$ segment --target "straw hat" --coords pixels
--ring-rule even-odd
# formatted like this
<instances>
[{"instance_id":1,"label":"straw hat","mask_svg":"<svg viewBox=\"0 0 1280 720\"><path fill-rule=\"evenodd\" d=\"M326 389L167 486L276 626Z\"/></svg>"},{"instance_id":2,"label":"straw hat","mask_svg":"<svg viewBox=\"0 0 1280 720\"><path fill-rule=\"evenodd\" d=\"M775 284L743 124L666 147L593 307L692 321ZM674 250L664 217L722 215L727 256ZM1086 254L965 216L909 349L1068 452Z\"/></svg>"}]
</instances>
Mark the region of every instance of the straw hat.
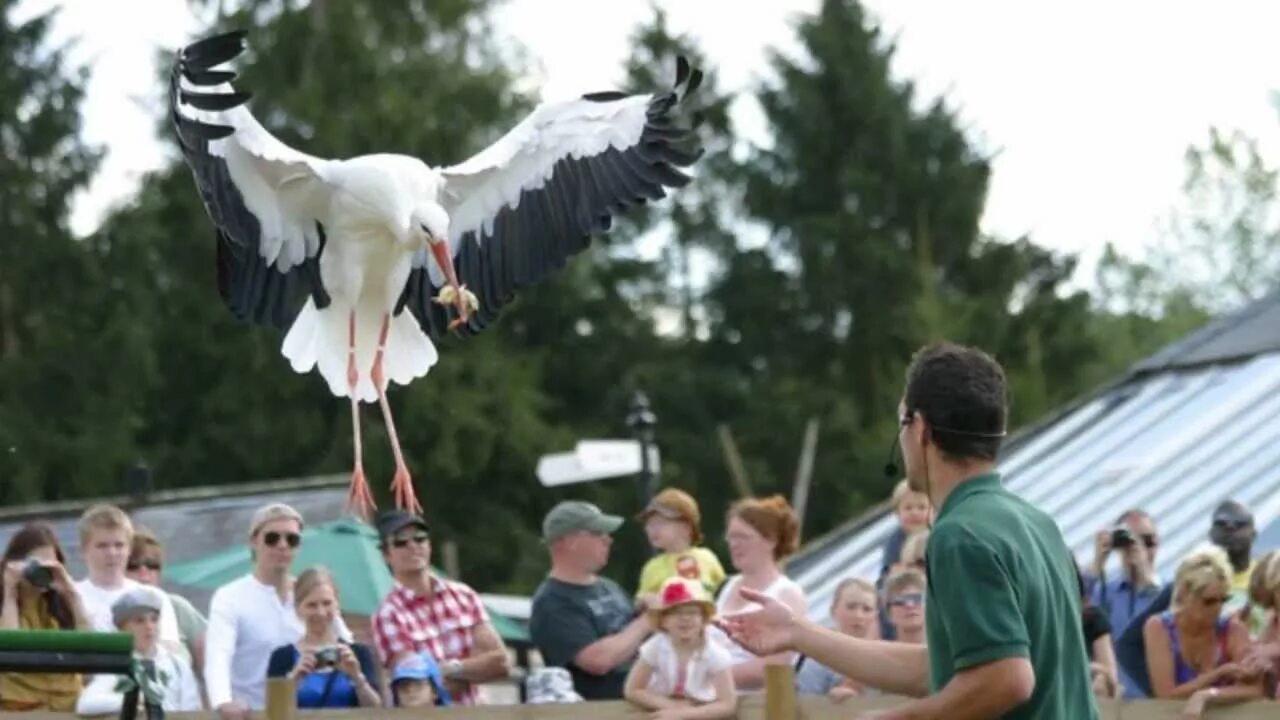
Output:
<instances>
[{"instance_id":1,"label":"straw hat","mask_svg":"<svg viewBox=\"0 0 1280 720\"><path fill-rule=\"evenodd\" d=\"M667 611L684 605L695 604L701 607L705 618L709 618L715 613L715 606L714 602L701 582L680 577L671 577L664 582L657 595L658 606L649 609L650 617L656 622Z\"/></svg>"}]
</instances>

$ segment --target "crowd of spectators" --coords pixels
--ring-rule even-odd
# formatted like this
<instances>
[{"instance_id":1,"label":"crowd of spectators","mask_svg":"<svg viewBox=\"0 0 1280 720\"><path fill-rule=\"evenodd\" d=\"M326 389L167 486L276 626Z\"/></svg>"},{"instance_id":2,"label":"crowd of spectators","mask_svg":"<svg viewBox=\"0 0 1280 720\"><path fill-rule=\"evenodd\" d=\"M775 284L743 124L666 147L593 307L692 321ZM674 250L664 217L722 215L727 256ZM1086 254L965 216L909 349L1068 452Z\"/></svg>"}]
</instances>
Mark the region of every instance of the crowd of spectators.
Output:
<instances>
[{"instance_id":1,"label":"crowd of spectators","mask_svg":"<svg viewBox=\"0 0 1280 720\"><path fill-rule=\"evenodd\" d=\"M206 617L185 598L158 587L165 561L164 543L112 505L90 507L77 527L87 577L74 581L66 569L66 556L49 524L32 522L12 535L1 561L0 628L125 632L133 636L135 656L155 669L164 710L214 710L227 720L240 720L264 708L268 677L292 679L300 708L472 705L482 701L480 685L512 677L511 656L474 588L432 572L430 528L424 518L400 510L382 514L375 522L381 554L396 582L372 616L369 643L357 642L342 615L338 582L324 566L292 573L305 521L290 505L272 503L257 510L245 532L253 569L214 592ZM630 592L605 575L613 538L627 521L584 501L564 501L551 508L541 526L550 569L533 596L529 631L542 662L526 680L529 703L627 699L666 720L733 717L739 696L762 691L768 664L793 665L798 693L825 695L836 701L881 693L796 652L759 657L730 640L714 619L752 609L737 589L749 588L804 614L810 608L806 592L783 572L799 541L796 515L781 496L742 499L725 510L727 564L705 545L699 503L685 491L669 488L658 494L635 518L655 551ZM1162 580L1155 571L1161 541L1154 517L1136 508L1096 533L1094 558L1079 570L1081 628L1098 697L1180 699L1192 717L1211 705L1277 696L1276 679L1280 664L1280 551L1253 557L1253 515L1239 503L1225 500L1211 514L1204 545L1180 559L1174 577ZM850 636L926 645L924 609L930 597L927 552L933 512L926 497L903 484L891 496L898 524L886 543L878 577L842 579L829 610L835 630ZM91 715L118 712L125 696L113 675L0 673L0 711L51 710Z\"/></svg>"}]
</instances>

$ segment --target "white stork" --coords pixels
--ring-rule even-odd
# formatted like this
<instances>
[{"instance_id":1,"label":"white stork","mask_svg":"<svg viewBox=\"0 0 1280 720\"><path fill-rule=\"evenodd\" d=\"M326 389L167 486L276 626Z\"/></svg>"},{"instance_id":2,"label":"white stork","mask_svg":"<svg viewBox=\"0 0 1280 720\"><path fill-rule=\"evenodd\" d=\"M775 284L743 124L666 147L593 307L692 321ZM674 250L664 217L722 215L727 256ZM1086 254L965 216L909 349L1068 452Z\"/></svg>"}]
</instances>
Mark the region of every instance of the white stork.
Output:
<instances>
[{"instance_id":1,"label":"white stork","mask_svg":"<svg viewBox=\"0 0 1280 720\"><path fill-rule=\"evenodd\" d=\"M281 351L299 374L317 368L336 397L350 397L355 455L348 507L366 518L374 506L363 469L358 402L379 401L397 465L392 484L396 506L421 512L384 393L390 380L404 385L426 374L438 359L433 342L452 330L464 336L483 330L520 289L543 280L588 245L591 235L609 230L612 214L665 195L664 187L681 187L690 179L675 167L688 167L702 154L691 131L671 123L671 110L698 85L702 76L680 57L673 89L655 94L593 93L571 101L543 104L497 142L459 165L437 168L404 154L376 154L336 160L317 158L287 146L264 129L244 106L250 95L231 88L234 72L214 69L244 51L246 32L236 31L203 39L178 51L170 76L171 117L180 145L216 231L217 287L235 317L288 330Z\"/></svg>"}]
</instances>

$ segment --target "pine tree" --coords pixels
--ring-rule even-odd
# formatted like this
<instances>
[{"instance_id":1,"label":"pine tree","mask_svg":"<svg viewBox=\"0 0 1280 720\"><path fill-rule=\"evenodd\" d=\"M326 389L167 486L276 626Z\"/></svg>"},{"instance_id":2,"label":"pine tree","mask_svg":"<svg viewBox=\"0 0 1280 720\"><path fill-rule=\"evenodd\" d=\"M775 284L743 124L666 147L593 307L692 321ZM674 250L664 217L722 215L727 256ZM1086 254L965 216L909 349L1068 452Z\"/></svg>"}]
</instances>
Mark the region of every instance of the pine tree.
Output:
<instances>
[{"instance_id":1,"label":"pine tree","mask_svg":"<svg viewBox=\"0 0 1280 720\"><path fill-rule=\"evenodd\" d=\"M16 0L1 0L0 5L0 478L0 502L61 497L85 486L99 470L103 458L122 459L127 450L130 398L110 383L110 373L124 371L132 349L116 345L128 342L127 328L103 325L104 276L79 249L67 225L71 196L87 184L101 153L81 142L79 105L84 93L86 72L67 66L67 47L52 46L49 36L54 17L51 11L18 24L14 19Z\"/></svg>"}]
</instances>

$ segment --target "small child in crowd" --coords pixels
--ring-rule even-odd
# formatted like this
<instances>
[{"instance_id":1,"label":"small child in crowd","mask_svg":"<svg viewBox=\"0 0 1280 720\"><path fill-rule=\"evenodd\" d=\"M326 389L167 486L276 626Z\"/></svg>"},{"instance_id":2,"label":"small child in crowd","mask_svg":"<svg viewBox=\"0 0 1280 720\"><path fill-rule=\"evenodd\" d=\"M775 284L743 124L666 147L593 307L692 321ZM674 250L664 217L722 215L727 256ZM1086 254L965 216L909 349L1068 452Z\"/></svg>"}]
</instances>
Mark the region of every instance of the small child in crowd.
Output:
<instances>
[{"instance_id":1,"label":"small child in crowd","mask_svg":"<svg viewBox=\"0 0 1280 720\"><path fill-rule=\"evenodd\" d=\"M924 603L925 599L926 579L924 574L914 569L905 569L890 575L885 585L886 603L888 607L890 621L894 628L896 641L920 645L925 643Z\"/></svg>"},{"instance_id":2,"label":"small child in crowd","mask_svg":"<svg viewBox=\"0 0 1280 720\"><path fill-rule=\"evenodd\" d=\"M876 584L878 590L883 590L885 581L889 575L902 567L903 555L909 539L927 533L933 514L933 509L927 495L910 489L907 479L903 479L896 484L891 497L898 521L898 525L885 543L883 550L881 568ZM895 638L893 626L888 617L887 606L882 606L879 613L882 639L891 640Z\"/></svg>"},{"instance_id":3,"label":"small child in crowd","mask_svg":"<svg viewBox=\"0 0 1280 720\"><path fill-rule=\"evenodd\" d=\"M711 550L701 546L700 510L695 500L687 493L675 488L669 488L656 495L637 519L643 523L650 545L661 552L646 563L641 572L637 594L637 599L655 595L669 578L676 577L699 581L709 596L713 597L727 576L719 560Z\"/></svg>"},{"instance_id":4,"label":"small child in crowd","mask_svg":"<svg viewBox=\"0 0 1280 720\"><path fill-rule=\"evenodd\" d=\"M451 704L449 695L444 686L443 679L438 665L430 655L424 652L419 652L405 658L398 663L391 677L391 690L394 707L415 707L446 706Z\"/></svg>"},{"instance_id":5,"label":"small child in crowd","mask_svg":"<svg viewBox=\"0 0 1280 720\"><path fill-rule=\"evenodd\" d=\"M657 607L648 611L657 631L640 648L638 657L625 682L625 699L644 709L654 711L664 720L715 720L733 717L738 709L729 653L717 643L708 641L705 633L716 607L702 584L690 579L675 577L667 580L659 590Z\"/></svg>"}]
</instances>

